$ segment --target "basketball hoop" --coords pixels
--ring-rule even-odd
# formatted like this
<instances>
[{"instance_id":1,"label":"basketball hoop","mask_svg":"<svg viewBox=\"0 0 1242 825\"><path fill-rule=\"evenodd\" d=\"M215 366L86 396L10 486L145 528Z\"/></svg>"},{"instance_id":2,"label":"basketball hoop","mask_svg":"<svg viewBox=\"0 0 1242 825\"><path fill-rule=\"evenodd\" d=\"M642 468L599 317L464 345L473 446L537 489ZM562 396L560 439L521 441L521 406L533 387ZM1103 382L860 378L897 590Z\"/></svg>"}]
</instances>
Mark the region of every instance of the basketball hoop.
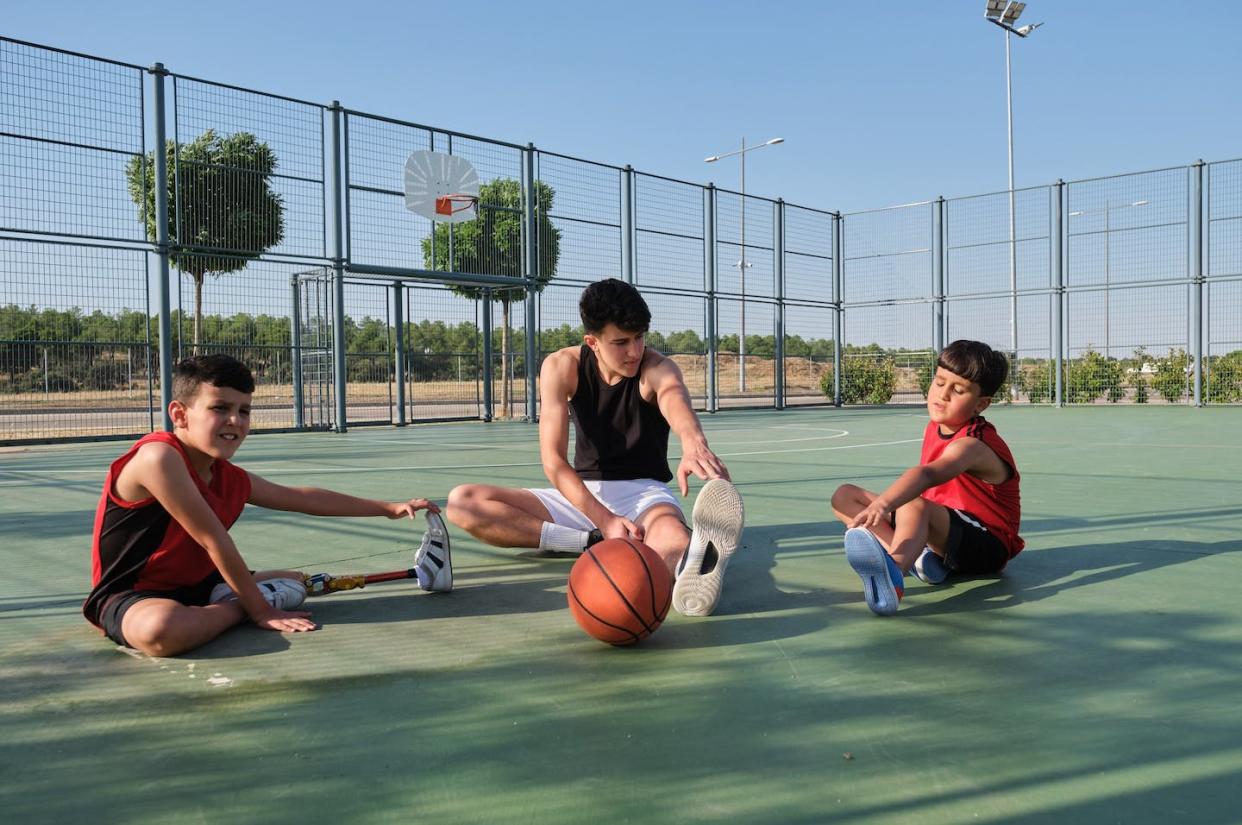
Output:
<instances>
[{"instance_id":1,"label":"basketball hoop","mask_svg":"<svg viewBox=\"0 0 1242 825\"><path fill-rule=\"evenodd\" d=\"M456 155L420 150L412 153L405 163L404 184L406 208L437 223L460 223L477 219L480 184L478 175L467 159Z\"/></svg>"},{"instance_id":2,"label":"basketball hoop","mask_svg":"<svg viewBox=\"0 0 1242 825\"><path fill-rule=\"evenodd\" d=\"M435 198L435 212L437 216L446 217L455 215L465 210L474 210L473 218L477 213L478 197L473 195L457 193L441 196Z\"/></svg>"}]
</instances>

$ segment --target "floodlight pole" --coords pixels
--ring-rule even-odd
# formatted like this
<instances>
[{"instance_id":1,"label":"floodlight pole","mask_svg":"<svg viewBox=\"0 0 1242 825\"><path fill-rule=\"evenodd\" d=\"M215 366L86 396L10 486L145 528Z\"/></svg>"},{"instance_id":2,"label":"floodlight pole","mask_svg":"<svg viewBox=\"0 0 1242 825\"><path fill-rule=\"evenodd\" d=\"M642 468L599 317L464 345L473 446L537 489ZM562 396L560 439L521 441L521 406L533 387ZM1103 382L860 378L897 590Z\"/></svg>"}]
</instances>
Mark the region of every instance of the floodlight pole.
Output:
<instances>
[{"instance_id":1,"label":"floodlight pole","mask_svg":"<svg viewBox=\"0 0 1242 825\"><path fill-rule=\"evenodd\" d=\"M1007 27L1005 31L1007 107L1008 155L1009 242L1011 323L1011 363L1010 398L1016 402L1018 393L1017 381L1013 379L1018 373L1017 306L1016 234L1014 174L1013 121L1012 97L1010 31Z\"/></svg>"},{"instance_id":2,"label":"floodlight pole","mask_svg":"<svg viewBox=\"0 0 1242 825\"><path fill-rule=\"evenodd\" d=\"M1011 356L1010 395L1012 400L1017 400L1018 392L1016 379L1018 375L1017 294L1016 231L1014 176L1013 124L1010 35L1015 34L1024 38L1041 24L1026 25L1017 30L1013 26L1027 4L1013 0L1002 3L989 0L985 13L986 20L1005 30L1005 55L1007 111L1008 152L1009 238L1011 324Z\"/></svg>"},{"instance_id":3,"label":"floodlight pole","mask_svg":"<svg viewBox=\"0 0 1242 825\"><path fill-rule=\"evenodd\" d=\"M781 143L785 140L779 137L748 147L744 136L742 137L740 150L706 158L705 162L711 163L736 154L740 160L740 251L738 264L740 278L740 326L738 352L739 360L739 393L746 393L745 377L745 300L746 296L745 271L750 265L746 260L745 233L745 157L747 152Z\"/></svg>"}]
</instances>

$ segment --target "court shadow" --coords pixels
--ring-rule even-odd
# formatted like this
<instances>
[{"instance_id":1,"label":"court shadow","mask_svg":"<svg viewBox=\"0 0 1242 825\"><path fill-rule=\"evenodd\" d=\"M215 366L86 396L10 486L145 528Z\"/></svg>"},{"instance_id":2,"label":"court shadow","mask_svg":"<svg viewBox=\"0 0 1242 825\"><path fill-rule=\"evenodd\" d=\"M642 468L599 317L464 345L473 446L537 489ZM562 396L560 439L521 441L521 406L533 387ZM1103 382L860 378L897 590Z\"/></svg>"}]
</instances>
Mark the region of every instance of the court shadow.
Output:
<instances>
[{"instance_id":1,"label":"court shadow","mask_svg":"<svg viewBox=\"0 0 1242 825\"><path fill-rule=\"evenodd\" d=\"M288 634L261 629L247 621L226 631L215 639L202 646L191 651L168 658L172 661L214 661L279 653L287 650L292 646Z\"/></svg>"},{"instance_id":2,"label":"court shadow","mask_svg":"<svg viewBox=\"0 0 1242 825\"><path fill-rule=\"evenodd\" d=\"M385 622L466 617L518 615L567 609L565 588L568 570L520 580L488 582L473 584L463 575L452 593L426 593L411 582L389 585L375 585L360 592L319 597L307 603L316 620L325 625L375 622L379 616Z\"/></svg>"},{"instance_id":3,"label":"court shadow","mask_svg":"<svg viewBox=\"0 0 1242 825\"><path fill-rule=\"evenodd\" d=\"M925 586L913 578L907 578L907 590L901 613L908 616L945 614L1003 609L1049 598L1069 590L1116 580L1207 557L1242 551L1242 541L1198 542L1163 540L1071 545L1027 551L1019 555L1000 577L962 577L936 587ZM939 594L948 592L933 602L919 603L919 596Z\"/></svg>"}]
</instances>

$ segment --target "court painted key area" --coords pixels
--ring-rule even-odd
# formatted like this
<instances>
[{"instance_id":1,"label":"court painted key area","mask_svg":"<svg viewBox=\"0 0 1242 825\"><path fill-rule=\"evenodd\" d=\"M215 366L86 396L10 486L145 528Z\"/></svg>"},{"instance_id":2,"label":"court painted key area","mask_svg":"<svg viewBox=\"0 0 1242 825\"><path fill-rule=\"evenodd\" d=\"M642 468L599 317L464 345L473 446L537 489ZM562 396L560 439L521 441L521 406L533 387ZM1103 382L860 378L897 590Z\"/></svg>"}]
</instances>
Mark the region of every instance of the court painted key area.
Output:
<instances>
[{"instance_id":1,"label":"court painted key area","mask_svg":"<svg viewBox=\"0 0 1242 825\"><path fill-rule=\"evenodd\" d=\"M1027 548L1002 576L930 588L911 577L899 615L881 620L866 608L826 500L846 480L879 490L918 459L922 409L732 412L703 417L712 445L728 464L746 501L747 528L717 615L696 621L673 614L653 637L633 649L608 648L582 634L566 609L565 586L572 559L485 547L454 529L455 593L430 595L408 581L311 600L321 631L288 637L243 626L184 658L153 659L123 652L85 624L78 607L88 588L91 526L105 467L125 446L122 442L36 447L0 451L0 775L0 807L11 822L349 822L958 823L1235 821L1242 770L1242 602L1235 591L1242 576L1242 413L1233 408L1000 408L989 413L1020 462ZM367 496L444 498L457 481L543 486L534 425L469 423L251 437L236 458L240 466L283 483L324 485ZM251 566L335 573L373 572L406 566L419 539L414 523L303 517L248 508L233 533Z\"/></svg>"}]
</instances>

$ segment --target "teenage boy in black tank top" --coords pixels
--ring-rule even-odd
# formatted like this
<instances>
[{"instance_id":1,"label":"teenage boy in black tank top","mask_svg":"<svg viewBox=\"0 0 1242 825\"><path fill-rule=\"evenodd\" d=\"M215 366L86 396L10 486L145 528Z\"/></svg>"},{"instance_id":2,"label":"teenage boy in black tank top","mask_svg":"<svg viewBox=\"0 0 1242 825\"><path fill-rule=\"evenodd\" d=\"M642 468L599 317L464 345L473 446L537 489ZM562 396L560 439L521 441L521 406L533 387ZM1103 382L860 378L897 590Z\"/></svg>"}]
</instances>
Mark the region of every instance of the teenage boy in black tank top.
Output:
<instances>
[{"instance_id":1,"label":"teenage boy in black tank top","mask_svg":"<svg viewBox=\"0 0 1242 825\"><path fill-rule=\"evenodd\" d=\"M673 606L684 615L707 615L715 610L729 559L738 547L743 519L742 502L722 461L710 450L692 405L677 364L644 344L651 317L645 301L633 286L612 278L590 285L579 300L585 333L583 345L564 348L546 357L540 372L540 450L543 467L552 488L519 489L480 484L460 485L449 494L447 516L453 523L491 545L577 552L603 538L635 538L644 541L661 556L675 577ZM666 462L669 432L681 439L682 455L675 475L682 495L687 495L689 475L708 480L695 502L692 532L667 484L674 476ZM576 430L574 465L568 462L568 437L571 418Z\"/></svg>"}]
</instances>

